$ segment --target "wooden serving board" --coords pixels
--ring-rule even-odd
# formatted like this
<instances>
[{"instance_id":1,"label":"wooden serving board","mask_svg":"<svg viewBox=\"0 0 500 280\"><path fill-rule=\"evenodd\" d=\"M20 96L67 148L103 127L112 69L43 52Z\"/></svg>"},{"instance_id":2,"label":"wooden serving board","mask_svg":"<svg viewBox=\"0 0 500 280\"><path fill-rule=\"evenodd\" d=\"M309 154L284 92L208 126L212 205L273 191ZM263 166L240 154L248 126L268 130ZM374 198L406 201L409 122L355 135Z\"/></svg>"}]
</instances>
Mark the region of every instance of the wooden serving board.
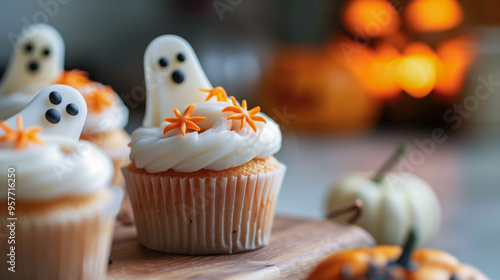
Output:
<instances>
[{"instance_id":1,"label":"wooden serving board","mask_svg":"<svg viewBox=\"0 0 500 280\"><path fill-rule=\"evenodd\" d=\"M188 256L167 254L146 249L139 244L134 226L128 226L118 223L116 227L111 256L113 261L108 270L108 279L236 279L304 279L313 267L317 265L323 258L332 253L349 248L374 245L374 241L365 231L355 226L348 226L340 225L330 221L317 221L278 216L275 220L270 244L264 248L254 251L230 255L200 256Z\"/></svg>"}]
</instances>

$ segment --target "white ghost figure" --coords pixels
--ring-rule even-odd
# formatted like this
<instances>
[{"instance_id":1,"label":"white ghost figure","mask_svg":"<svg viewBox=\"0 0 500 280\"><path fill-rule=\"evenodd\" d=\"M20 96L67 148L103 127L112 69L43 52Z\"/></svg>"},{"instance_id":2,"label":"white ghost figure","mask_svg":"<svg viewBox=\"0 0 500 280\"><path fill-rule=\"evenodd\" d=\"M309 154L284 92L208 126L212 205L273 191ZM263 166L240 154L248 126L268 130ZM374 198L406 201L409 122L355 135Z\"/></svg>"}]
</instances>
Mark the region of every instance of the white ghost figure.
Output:
<instances>
[{"instance_id":1,"label":"white ghost figure","mask_svg":"<svg viewBox=\"0 0 500 280\"><path fill-rule=\"evenodd\" d=\"M87 114L87 107L84 99L80 92L70 86L62 85L51 85L38 93L35 97L22 111L6 120L6 123L13 128L17 127L16 120L18 115L22 115L24 128L35 125L42 127L41 135L45 137L60 137L70 139L77 141L80 137Z\"/></svg>"},{"instance_id":2,"label":"white ghost figure","mask_svg":"<svg viewBox=\"0 0 500 280\"><path fill-rule=\"evenodd\" d=\"M13 93L20 92L30 94L33 96L42 89L54 82L63 70L64 65L64 43L62 37L53 27L43 24L34 24L23 29L14 47L14 51L0 83L0 94L5 95L0 98L4 98Z\"/></svg>"},{"instance_id":3,"label":"white ghost figure","mask_svg":"<svg viewBox=\"0 0 500 280\"><path fill-rule=\"evenodd\" d=\"M213 87L208 80L201 66L193 49L189 43L181 37L174 35L163 35L153 40L147 47L144 58L145 77L147 90L146 111L145 117L143 123L144 126L159 126L165 117L169 116L173 116L173 109L177 108L181 110L191 104L204 101L207 96L207 92L200 92L199 89L209 89Z\"/></svg>"}]
</instances>

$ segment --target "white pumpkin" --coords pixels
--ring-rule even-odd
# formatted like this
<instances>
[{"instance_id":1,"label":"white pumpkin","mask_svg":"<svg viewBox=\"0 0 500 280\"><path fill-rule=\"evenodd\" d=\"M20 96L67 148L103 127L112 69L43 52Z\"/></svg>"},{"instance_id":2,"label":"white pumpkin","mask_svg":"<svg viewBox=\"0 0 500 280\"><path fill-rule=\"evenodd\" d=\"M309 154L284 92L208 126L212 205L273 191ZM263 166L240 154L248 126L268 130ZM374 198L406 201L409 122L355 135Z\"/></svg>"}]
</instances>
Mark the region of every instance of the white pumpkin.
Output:
<instances>
[{"instance_id":1,"label":"white pumpkin","mask_svg":"<svg viewBox=\"0 0 500 280\"><path fill-rule=\"evenodd\" d=\"M343 177L333 186L328 196L327 207L327 213L353 205L358 198L363 202L361 217L353 222L371 233L379 244L403 245L410 229L414 228L418 234L417 246L423 245L439 228L441 220L441 213L438 199L429 184L415 175L407 173L387 173L377 182L367 174L354 174ZM354 216L345 214L334 217L335 221L347 223Z\"/></svg>"}]
</instances>

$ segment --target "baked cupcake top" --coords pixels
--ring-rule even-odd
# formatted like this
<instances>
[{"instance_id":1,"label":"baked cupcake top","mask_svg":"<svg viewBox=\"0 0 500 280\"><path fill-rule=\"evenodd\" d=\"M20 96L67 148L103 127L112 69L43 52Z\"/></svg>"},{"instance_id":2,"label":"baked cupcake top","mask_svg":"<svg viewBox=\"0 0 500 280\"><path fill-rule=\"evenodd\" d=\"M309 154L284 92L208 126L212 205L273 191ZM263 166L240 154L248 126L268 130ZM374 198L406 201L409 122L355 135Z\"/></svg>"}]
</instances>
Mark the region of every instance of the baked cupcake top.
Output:
<instances>
[{"instance_id":1,"label":"baked cupcake top","mask_svg":"<svg viewBox=\"0 0 500 280\"><path fill-rule=\"evenodd\" d=\"M19 113L5 121L0 122L0 168L5 171L0 174L3 191L0 192L0 200L6 200L9 176L7 170L15 170L15 190L16 198L28 201L40 201L63 197L87 195L109 185L113 173L111 161L97 148L91 143L84 141L78 141L87 113L85 101L79 92L69 86L61 85L53 85L44 89Z\"/></svg>"},{"instance_id":2,"label":"baked cupcake top","mask_svg":"<svg viewBox=\"0 0 500 280\"><path fill-rule=\"evenodd\" d=\"M89 80L87 72L76 70L64 71L64 43L60 34L53 28L44 24L29 25L22 31L4 76L0 84L0 120L6 119L19 112L29 103L40 90L52 84L64 84L76 88L84 97L88 107L88 115L83 129L85 133L94 133L110 131L124 128L128 121L128 109L111 87Z\"/></svg>"},{"instance_id":3,"label":"baked cupcake top","mask_svg":"<svg viewBox=\"0 0 500 280\"><path fill-rule=\"evenodd\" d=\"M233 97L228 98L224 89L220 87L213 88L206 77L191 46L183 39L174 35L164 35L154 40L147 48L144 59L146 78L147 94L146 116L142 127L132 133L130 157L137 167L151 173L163 172L171 169L178 172L192 172L202 169L218 171L241 165L255 158L262 159L275 154L281 147L281 134L278 124L261 112L259 107L249 109L245 100L240 103Z\"/></svg>"}]
</instances>

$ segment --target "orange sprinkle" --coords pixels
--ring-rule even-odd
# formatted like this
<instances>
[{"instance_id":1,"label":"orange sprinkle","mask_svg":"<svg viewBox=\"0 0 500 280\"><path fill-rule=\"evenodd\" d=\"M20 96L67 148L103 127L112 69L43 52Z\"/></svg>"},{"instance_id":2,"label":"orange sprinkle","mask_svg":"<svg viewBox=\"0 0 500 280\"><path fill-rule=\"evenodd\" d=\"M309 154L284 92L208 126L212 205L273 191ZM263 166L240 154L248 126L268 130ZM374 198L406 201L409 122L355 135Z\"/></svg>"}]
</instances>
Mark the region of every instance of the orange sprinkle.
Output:
<instances>
[{"instance_id":1,"label":"orange sprinkle","mask_svg":"<svg viewBox=\"0 0 500 280\"><path fill-rule=\"evenodd\" d=\"M91 82L88 78L89 75L88 72L83 71L76 69L68 71L64 71L54 83L55 84L62 84L70 86L76 88L78 88L87 84Z\"/></svg>"},{"instance_id":2,"label":"orange sprinkle","mask_svg":"<svg viewBox=\"0 0 500 280\"><path fill-rule=\"evenodd\" d=\"M112 106L112 98L111 94L114 93L113 89L109 86L102 86L98 84L93 85L89 94L84 94L83 96L87 104L88 109L98 114L104 111L108 107Z\"/></svg>"},{"instance_id":3,"label":"orange sprinkle","mask_svg":"<svg viewBox=\"0 0 500 280\"><path fill-rule=\"evenodd\" d=\"M254 121L260 121L266 123L266 120L261 116L256 116L257 113L260 112L260 107L258 106L250 110L247 110L247 104L246 100L242 100L242 107L238 106L235 98L231 95L231 100L234 106L229 106L223 109L222 112L231 112L235 113L228 117L228 120L235 119L241 119L240 130L244 127L247 122L251 128L256 132L257 130Z\"/></svg>"},{"instance_id":4,"label":"orange sprinkle","mask_svg":"<svg viewBox=\"0 0 500 280\"><path fill-rule=\"evenodd\" d=\"M220 86L217 86L217 87L210 89L199 89L199 91L206 92L210 93L209 94L206 99L205 101L207 101L211 98L215 96L217 100L218 101L222 101L226 102L228 101L227 96L227 94L224 88Z\"/></svg>"},{"instance_id":5,"label":"orange sprinkle","mask_svg":"<svg viewBox=\"0 0 500 280\"><path fill-rule=\"evenodd\" d=\"M184 112L182 116L177 108L174 108L174 112L177 117L170 117L164 118L164 120L171 123L164 128L163 135L164 135L169 131L177 127L179 127L183 136L185 136L187 129L192 129L196 131L201 131L200 127L195 124L198 122L200 122L206 119L205 117L190 117L196 105L192 103Z\"/></svg>"},{"instance_id":6,"label":"orange sprinkle","mask_svg":"<svg viewBox=\"0 0 500 280\"><path fill-rule=\"evenodd\" d=\"M39 145L43 145L45 143L40 139L38 135L43 129L39 126L31 126L24 130L23 127L23 123L22 116L18 115L16 120L17 122L17 131L16 131L3 121L0 122L0 126L5 132L4 136L0 136L0 142L15 142L14 149L19 150L25 148L30 141Z\"/></svg>"}]
</instances>

